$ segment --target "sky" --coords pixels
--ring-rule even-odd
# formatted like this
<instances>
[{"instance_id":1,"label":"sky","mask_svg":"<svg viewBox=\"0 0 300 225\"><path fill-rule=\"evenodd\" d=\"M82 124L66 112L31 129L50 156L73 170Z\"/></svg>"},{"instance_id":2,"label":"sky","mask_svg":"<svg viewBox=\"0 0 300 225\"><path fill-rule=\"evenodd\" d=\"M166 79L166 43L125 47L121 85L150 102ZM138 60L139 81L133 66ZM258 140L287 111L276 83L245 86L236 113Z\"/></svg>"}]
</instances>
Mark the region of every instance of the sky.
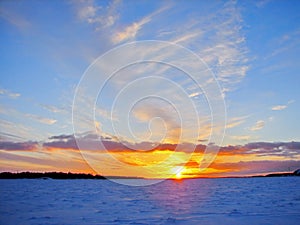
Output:
<instances>
[{"instance_id":1,"label":"sky","mask_svg":"<svg viewBox=\"0 0 300 225\"><path fill-rule=\"evenodd\" d=\"M0 171L53 171L98 173L103 175L134 176L152 178L187 177L239 176L289 171L300 169L300 126L298 117L300 109L299 73L300 33L300 2L295 0L229 1L73 1L2 0L0 4L0 163Z\"/></svg>"}]
</instances>

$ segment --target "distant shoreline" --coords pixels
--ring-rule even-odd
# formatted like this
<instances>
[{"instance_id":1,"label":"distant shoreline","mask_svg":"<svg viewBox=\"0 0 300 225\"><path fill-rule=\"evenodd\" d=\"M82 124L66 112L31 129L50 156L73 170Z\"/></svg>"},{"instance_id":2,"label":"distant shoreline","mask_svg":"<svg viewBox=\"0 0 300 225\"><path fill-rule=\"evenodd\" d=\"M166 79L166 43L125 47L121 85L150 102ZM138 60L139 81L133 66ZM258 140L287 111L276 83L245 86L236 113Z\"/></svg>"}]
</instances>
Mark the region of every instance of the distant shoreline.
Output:
<instances>
[{"instance_id":1,"label":"distant shoreline","mask_svg":"<svg viewBox=\"0 0 300 225\"><path fill-rule=\"evenodd\" d=\"M300 169L297 170L293 172L287 173L275 173L264 175L260 175L250 176L253 177L283 177L296 176L300 176Z\"/></svg>"},{"instance_id":2,"label":"distant shoreline","mask_svg":"<svg viewBox=\"0 0 300 225\"><path fill-rule=\"evenodd\" d=\"M81 173L75 173L51 172L43 172L45 173L39 172L23 172L17 173L7 172L4 172L0 173L0 179L106 179L105 177L98 175L87 174Z\"/></svg>"},{"instance_id":3,"label":"distant shoreline","mask_svg":"<svg viewBox=\"0 0 300 225\"><path fill-rule=\"evenodd\" d=\"M106 177L99 175L88 174L82 173L75 173L67 172L69 173L59 172L30 172L26 171L28 172L21 172L17 173L9 172L1 172L0 175L0 179L45 179L43 180L50 179L62 180L73 179L95 179L99 180L112 179L143 179L145 178L137 177L131 177L111 176L106 176Z\"/></svg>"},{"instance_id":4,"label":"distant shoreline","mask_svg":"<svg viewBox=\"0 0 300 225\"><path fill-rule=\"evenodd\" d=\"M6 172L1 172L0 175L0 179L58 179L62 180L71 179L102 179L100 180L109 179L145 179L147 178L137 177L129 177L113 176L109 176L105 177L100 175L96 175L81 173L74 173L68 172L70 173L56 172L22 172L18 173ZM221 178L246 178L267 177L283 177L300 176L300 169L296 170L296 171L288 173L275 173L264 175L245 176L223 177L205 177L185 178L182 179L195 179L212 178L216 179Z\"/></svg>"}]
</instances>

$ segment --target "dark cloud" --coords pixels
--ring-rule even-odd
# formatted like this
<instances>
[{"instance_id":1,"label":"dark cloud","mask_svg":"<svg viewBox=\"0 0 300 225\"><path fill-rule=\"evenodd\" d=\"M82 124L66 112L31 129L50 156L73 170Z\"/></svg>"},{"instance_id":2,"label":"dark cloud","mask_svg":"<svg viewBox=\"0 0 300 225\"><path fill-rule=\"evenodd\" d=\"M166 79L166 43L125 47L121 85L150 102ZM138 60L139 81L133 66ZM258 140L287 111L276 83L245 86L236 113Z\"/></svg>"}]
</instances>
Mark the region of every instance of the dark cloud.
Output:
<instances>
[{"instance_id":1,"label":"dark cloud","mask_svg":"<svg viewBox=\"0 0 300 225\"><path fill-rule=\"evenodd\" d=\"M53 136L49 137L50 140L59 140L66 139L70 139L74 138L74 135L67 135L61 134L63 135Z\"/></svg>"},{"instance_id":2,"label":"dark cloud","mask_svg":"<svg viewBox=\"0 0 300 225\"><path fill-rule=\"evenodd\" d=\"M246 148L253 149L270 149L268 150L275 149L284 149L282 148L291 149L300 149L300 142L272 142L274 143L266 142L257 142L253 143L249 143L245 145Z\"/></svg>"},{"instance_id":3,"label":"dark cloud","mask_svg":"<svg viewBox=\"0 0 300 225\"><path fill-rule=\"evenodd\" d=\"M38 144L37 142L30 142L32 141L24 142L15 142L5 141L1 141L0 144L0 149L3 150L15 150L30 151L36 149Z\"/></svg>"},{"instance_id":4,"label":"dark cloud","mask_svg":"<svg viewBox=\"0 0 300 225\"><path fill-rule=\"evenodd\" d=\"M106 137L98 136L100 135L93 133L87 132L82 134L74 136L75 135L65 135L53 136L48 139L51 141L43 143L43 146L51 148L64 149L73 149L77 150L79 149L92 150L103 150L119 152L132 151L145 151L149 152L159 150L168 150L172 151L176 150L180 151L184 151L191 148L192 144L179 144L181 145L173 144L164 144L148 142L131 143L124 141L116 141L116 138ZM101 148L101 144L103 145Z\"/></svg>"},{"instance_id":5,"label":"dark cloud","mask_svg":"<svg viewBox=\"0 0 300 225\"><path fill-rule=\"evenodd\" d=\"M87 132L82 134L74 136L75 135L65 135L53 136L48 139L52 141L50 141L43 144L44 147L60 149L70 149L77 150L81 149L86 150L97 150L120 151L129 150L126 146L119 142L113 141L112 142L110 138L100 136L94 133ZM101 142L104 147L105 148L104 150L102 146L101 148Z\"/></svg>"},{"instance_id":6,"label":"dark cloud","mask_svg":"<svg viewBox=\"0 0 300 225\"><path fill-rule=\"evenodd\" d=\"M66 140L60 140L56 141L46 142L43 144L43 147L47 147L61 149L71 149L78 150L78 147L75 139L70 139Z\"/></svg>"},{"instance_id":7,"label":"dark cloud","mask_svg":"<svg viewBox=\"0 0 300 225\"><path fill-rule=\"evenodd\" d=\"M141 151L145 152L162 151L166 150L171 151L176 151L191 152L204 153L207 147L206 145L202 144L195 145L190 143L175 144L169 143L154 143L150 142L132 143L124 141L119 141L115 138L99 136L97 133L86 132L75 136L72 134L64 134L49 137L49 141L43 143L43 147L59 149L71 149L76 150L80 149L89 150L103 150L119 152L134 151ZM280 156L293 158L300 155L300 142L255 142L242 145L232 145L220 147L219 152L220 155L241 155L254 154L257 156ZM0 149L5 150L32 150L36 148L38 143L30 141L28 142L18 142L2 141L0 144Z\"/></svg>"},{"instance_id":8,"label":"dark cloud","mask_svg":"<svg viewBox=\"0 0 300 225\"><path fill-rule=\"evenodd\" d=\"M254 154L258 156L283 156L292 157L299 156L300 154L300 142L256 142L252 143L249 143L244 145L230 146L221 147L220 150L220 154L228 155L237 154L235 155L241 154L239 155L248 154Z\"/></svg>"}]
</instances>

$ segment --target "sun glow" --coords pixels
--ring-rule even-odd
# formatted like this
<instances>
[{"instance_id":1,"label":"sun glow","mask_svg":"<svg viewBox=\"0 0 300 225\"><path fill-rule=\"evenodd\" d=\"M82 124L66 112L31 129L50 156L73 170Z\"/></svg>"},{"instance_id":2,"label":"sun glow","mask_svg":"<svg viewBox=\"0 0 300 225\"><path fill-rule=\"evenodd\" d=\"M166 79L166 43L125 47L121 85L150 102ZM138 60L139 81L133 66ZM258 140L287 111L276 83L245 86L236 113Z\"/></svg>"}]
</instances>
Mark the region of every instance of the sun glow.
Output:
<instances>
[{"instance_id":1,"label":"sun glow","mask_svg":"<svg viewBox=\"0 0 300 225\"><path fill-rule=\"evenodd\" d=\"M177 174L176 172L176 179L182 179L182 174L180 170Z\"/></svg>"}]
</instances>

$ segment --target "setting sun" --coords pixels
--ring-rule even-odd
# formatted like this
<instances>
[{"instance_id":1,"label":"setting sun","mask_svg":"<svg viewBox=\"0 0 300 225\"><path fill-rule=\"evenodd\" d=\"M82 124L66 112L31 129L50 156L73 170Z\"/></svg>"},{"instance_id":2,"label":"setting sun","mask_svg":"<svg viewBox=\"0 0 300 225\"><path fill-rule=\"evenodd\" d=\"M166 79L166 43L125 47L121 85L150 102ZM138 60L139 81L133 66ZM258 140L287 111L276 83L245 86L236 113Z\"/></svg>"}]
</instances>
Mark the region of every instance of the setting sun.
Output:
<instances>
[{"instance_id":1,"label":"setting sun","mask_svg":"<svg viewBox=\"0 0 300 225\"><path fill-rule=\"evenodd\" d=\"M182 179L182 174L180 170L177 174L176 172L176 179Z\"/></svg>"}]
</instances>

